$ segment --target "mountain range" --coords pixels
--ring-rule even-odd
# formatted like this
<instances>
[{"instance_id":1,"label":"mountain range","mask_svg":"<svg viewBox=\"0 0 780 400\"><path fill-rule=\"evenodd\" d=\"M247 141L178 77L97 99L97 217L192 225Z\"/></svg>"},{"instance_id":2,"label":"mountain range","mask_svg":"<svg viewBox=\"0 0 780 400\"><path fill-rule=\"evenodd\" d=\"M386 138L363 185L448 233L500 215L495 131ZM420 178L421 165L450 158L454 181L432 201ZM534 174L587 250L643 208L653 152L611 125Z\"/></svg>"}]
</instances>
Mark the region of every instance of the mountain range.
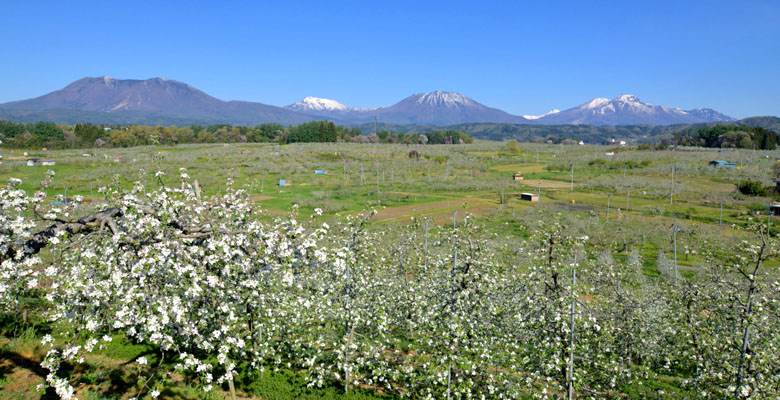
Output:
<instances>
[{"instance_id":1,"label":"mountain range","mask_svg":"<svg viewBox=\"0 0 780 400\"><path fill-rule=\"evenodd\" d=\"M711 109L686 110L644 103L634 95L621 95L613 99L596 98L578 106L561 111L555 110L540 116L519 116L486 106L460 93L439 91L414 94L390 106L374 108L352 108L330 99L307 97L299 102L283 107L245 101L224 101L213 97L183 82L161 78L153 78L144 80L118 79L104 76L79 79L63 88L36 98L0 104L0 118L27 122L41 120L65 123L85 122L111 124L172 124L176 125L225 123L236 125L252 125L267 122L286 124L296 124L308 121L326 119L345 125L357 125L377 121L390 124L431 125L448 125L472 123L497 123L559 125L663 125L735 121L731 117Z\"/></svg>"}]
</instances>

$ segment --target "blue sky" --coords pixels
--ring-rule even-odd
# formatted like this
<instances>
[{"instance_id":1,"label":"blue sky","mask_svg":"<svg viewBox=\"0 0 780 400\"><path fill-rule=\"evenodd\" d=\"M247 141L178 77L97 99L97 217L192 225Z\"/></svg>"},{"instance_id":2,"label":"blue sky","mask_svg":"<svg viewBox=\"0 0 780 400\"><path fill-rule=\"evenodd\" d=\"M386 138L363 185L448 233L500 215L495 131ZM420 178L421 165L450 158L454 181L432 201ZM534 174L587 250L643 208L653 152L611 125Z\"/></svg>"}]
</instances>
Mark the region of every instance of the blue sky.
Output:
<instances>
[{"instance_id":1,"label":"blue sky","mask_svg":"<svg viewBox=\"0 0 780 400\"><path fill-rule=\"evenodd\" d=\"M335 99L349 106L369 107L389 105L411 94L439 89L461 92L486 105L517 114L541 114L553 108L570 108L595 97L612 97L628 92L649 103L686 108L710 107L734 116L780 115L780 1L656 1L638 2L576 1L568 2L394 1L196 2L33 2L0 0L0 102L36 97L83 77L108 75L118 78L164 77L184 81L222 100L240 99L285 106L308 95Z\"/></svg>"}]
</instances>

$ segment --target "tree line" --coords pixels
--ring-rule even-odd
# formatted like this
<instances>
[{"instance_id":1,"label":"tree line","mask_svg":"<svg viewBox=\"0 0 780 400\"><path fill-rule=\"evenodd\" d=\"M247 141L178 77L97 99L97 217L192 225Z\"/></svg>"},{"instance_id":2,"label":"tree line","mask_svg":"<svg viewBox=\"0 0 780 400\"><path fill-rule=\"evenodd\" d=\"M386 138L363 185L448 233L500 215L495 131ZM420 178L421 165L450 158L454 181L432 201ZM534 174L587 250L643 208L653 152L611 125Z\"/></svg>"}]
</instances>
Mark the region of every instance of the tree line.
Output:
<instances>
[{"instance_id":1,"label":"tree line","mask_svg":"<svg viewBox=\"0 0 780 400\"><path fill-rule=\"evenodd\" d=\"M7 147L20 148L46 148L53 149L107 147L128 147L148 145L172 145L188 143L254 143L265 142L288 143L317 142L395 143L418 144L449 144L472 143L474 139L466 133L459 131L435 131L424 134L410 133L393 133L386 131L380 131L366 135L358 128L342 127L328 121L314 121L287 127L274 123L266 123L254 126L234 126L226 124L178 126L116 125L101 125L85 124L67 125L48 122L22 123L0 120L0 139Z\"/></svg>"},{"instance_id":2,"label":"tree line","mask_svg":"<svg viewBox=\"0 0 780 400\"><path fill-rule=\"evenodd\" d=\"M758 149L763 150L774 150L780 140L780 135L776 132L760 127L752 127L728 125L719 125L717 126L693 127L675 133L674 136L675 143L679 145L690 146Z\"/></svg>"}]
</instances>

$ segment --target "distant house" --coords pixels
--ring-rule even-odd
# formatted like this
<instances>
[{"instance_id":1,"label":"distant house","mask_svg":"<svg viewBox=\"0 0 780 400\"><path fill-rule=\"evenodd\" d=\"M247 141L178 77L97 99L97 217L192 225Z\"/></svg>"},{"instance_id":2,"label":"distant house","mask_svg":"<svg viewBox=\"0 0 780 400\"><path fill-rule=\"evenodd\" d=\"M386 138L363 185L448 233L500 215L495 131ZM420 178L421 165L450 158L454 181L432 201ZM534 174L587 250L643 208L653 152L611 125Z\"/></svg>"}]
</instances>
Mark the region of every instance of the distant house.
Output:
<instances>
[{"instance_id":1,"label":"distant house","mask_svg":"<svg viewBox=\"0 0 780 400\"><path fill-rule=\"evenodd\" d=\"M41 165L44 166L54 166L56 164L55 161L51 160L41 160Z\"/></svg>"},{"instance_id":2,"label":"distant house","mask_svg":"<svg viewBox=\"0 0 780 400\"><path fill-rule=\"evenodd\" d=\"M327 173L327 171L325 170L315 170L314 173L320 175L326 175Z\"/></svg>"},{"instance_id":3,"label":"distant house","mask_svg":"<svg viewBox=\"0 0 780 400\"><path fill-rule=\"evenodd\" d=\"M512 175L514 181L522 181L524 178L522 173L519 172Z\"/></svg>"},{"instance_id":4,"label":"distant house","mask_svg":"<svg viewBox=\"0 0 780 400\"><path fill-rule=\"evenodd\" d=\"M714 160L709 162L710 167L723 168L734 168L738 165L735 163L729 162L722 160Z\"/></svg>"},{"instance_id":5,"label":"distant house","mask_svg":"<svg viewBox=\"0 0 780 400\"><path fill-rule=\"evenodd\" d=\"M773 216L780 216L780 203L776 203L774 204L768 205L769 211Z\"/></svg>"},{"instance_id":6,"label":"distant house","mask_svg":"<svg viewBox=\"0 0 780 400\"><path fill-rule=\"evenodd\" d=\"M521 193L521 200L534 202L538 202L539 200L539 195L534 193Z\"/></svg>"},{"instance_id":7,"label":"distant house","mask_svg":"<svg viewBox=\"0 0 780 400\"><path fill-rule=\"evenodd\" d=\"M613 138L605 143L605 144L609 145L613 145L626 146L627 144L627 142L623 140L618 140Z\"/></svg>"},{"instance_id":8,"label":"distant house","mask_svg":"<svg viewBox=\"0 0 780 400\"><path fill-rule=\"evenodd\" d=\"M291 181L284 179L279 179L279 186L289 186L291 185Z\"/></svg>"}]
</instances>

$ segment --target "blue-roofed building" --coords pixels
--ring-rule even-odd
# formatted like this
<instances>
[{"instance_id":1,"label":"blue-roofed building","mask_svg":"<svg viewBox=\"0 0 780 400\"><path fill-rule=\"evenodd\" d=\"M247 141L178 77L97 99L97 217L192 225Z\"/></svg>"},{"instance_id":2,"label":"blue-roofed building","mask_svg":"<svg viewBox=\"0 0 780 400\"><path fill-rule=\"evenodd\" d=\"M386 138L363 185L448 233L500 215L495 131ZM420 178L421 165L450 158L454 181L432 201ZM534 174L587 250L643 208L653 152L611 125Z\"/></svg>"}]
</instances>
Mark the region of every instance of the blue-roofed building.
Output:
<instances>
[{"instance_id":1,"label":"blue-roofed building","mask_svg":"<svg viewBox=\"0 0 780 400\"><path fill-rule=\"evenodd\" d=\"M723 167L730 168L734 168L738 165L735 163L729 162L722 160L714 160L709 162L709 165L712 167L722 168Z\"/></svg>"}]
</instances>

